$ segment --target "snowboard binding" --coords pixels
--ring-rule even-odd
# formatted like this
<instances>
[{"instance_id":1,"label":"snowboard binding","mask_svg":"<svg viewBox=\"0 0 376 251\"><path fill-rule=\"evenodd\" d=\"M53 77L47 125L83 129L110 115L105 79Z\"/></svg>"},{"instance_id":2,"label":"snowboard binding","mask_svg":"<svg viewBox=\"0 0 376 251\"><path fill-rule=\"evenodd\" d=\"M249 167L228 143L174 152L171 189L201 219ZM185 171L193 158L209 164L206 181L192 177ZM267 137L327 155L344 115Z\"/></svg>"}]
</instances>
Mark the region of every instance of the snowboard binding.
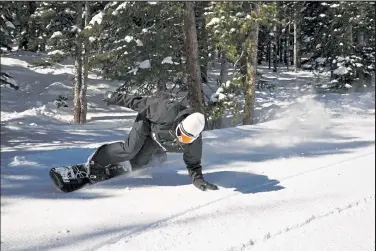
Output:
<instances>
[{"instance_id":1,"label":"snowboard binding","mask_svg":"<svg viewBox=\"0 0 376 251\"><path fill-rule=\"evenodd\" d=\"M88 171L88 175L87 176L90 181L90 183L95 183L103 181L114 177L122 174L128 171L130 172L132 170L126 166L124 162L120 164L111 164L104 167L98 164L93 161L90 161L89 165L87 167Z\"/></svg>"}]
</instances>

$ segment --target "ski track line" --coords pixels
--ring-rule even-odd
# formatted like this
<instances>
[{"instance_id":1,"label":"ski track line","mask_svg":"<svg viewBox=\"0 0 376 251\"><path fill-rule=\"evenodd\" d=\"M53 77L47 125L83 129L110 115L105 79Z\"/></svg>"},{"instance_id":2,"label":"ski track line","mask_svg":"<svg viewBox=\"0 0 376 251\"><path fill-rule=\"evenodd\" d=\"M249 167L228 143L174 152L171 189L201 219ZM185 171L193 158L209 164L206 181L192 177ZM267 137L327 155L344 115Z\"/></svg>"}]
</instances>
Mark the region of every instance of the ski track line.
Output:
<instances>
[{"instance_id":1,"label":"ski track line","mask_svg":"<svg viewBox=\"0 0 376 251\"><path fill-rule=\"evenodd\" d=\"M143 233L144 231L162 226L167 223L171 220L178 217L182 216L190 212L198 210L202 208L216 203L231 197L241 194L242 193L234 192L230 194L215 200L213 200L203 204L183 211L164 218L150 223L145 226L137 227L127 233L120 234L105 241L101 243L97 244L90 248L86 248L81 251L86 251L98 249L108 244L113 244L119 241L124 238L128 238L134 236L136 236ZM322 166L317 168L302 172L282 178L280 181L291 179L303 175L339 165L357 159L362 158L375 153L376 152L372 151L360 155L337 162ZM251 187L244 192L249 192L256 189L275 183L273 181L269 181L259 185Z\"/></svg>"},{"instance_id":2,"label":"ski track line","mask_svg":"<svg viewBox=\"0 0 376 251\"><path fill-rule=\"evenodd\" d=\"M364 204L366 204L370 203L375 200L375 195L371 195L363 198L354 202L348 204L344 206L333 209L325 213L317 215L313 215L309 218L303 222L288 226L282 230L277 231L276 233L272 234L270 232L266 233L262 239L251 239L245 243L241 244L237 247L232 247L227 250L230 251L243 251L248 248L251 248L261 242L265 242L277 236L302 227L310 223L315 220L320 220L327 217L332 215L339 214L349 209L353 209Z\"/></svg>"}]
</instances>

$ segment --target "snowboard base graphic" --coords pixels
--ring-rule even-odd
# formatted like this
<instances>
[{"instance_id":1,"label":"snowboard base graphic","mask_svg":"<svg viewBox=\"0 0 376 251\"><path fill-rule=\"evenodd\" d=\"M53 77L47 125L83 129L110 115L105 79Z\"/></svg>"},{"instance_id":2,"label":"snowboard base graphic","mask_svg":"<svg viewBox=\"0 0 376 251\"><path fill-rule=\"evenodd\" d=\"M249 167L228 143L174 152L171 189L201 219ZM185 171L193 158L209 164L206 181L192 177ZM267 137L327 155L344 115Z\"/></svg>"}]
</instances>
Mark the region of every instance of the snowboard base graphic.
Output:
<instances>
[{"instance_id":1,"label":"snowboard base graphic","mask_svg":"<svg viewBox=\"0 0 376 251\"><path fill-rule=\"evenodd\" d=\"M95 184L99 182L92 183L88 177L87 173L86 164L78 164L76 165L70 165L58 167L51 168L49 174L51 178L53 183L57 189L65 193L76 191L88 184ZM108 177L106 180L113 178L126 173L131 172L120 164L110 165L105 168L106 173Z\"/></svg>"}]
</instances>

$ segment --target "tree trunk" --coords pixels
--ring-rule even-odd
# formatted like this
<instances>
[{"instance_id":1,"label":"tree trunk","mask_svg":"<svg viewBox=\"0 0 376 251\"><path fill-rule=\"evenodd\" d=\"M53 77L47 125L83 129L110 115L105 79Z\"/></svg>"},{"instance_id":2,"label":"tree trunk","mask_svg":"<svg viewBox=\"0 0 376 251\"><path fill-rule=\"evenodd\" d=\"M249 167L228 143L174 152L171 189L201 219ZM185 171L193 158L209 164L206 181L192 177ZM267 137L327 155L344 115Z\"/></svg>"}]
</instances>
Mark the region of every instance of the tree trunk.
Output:
<instances>
[{"instance_id":1,"label":"tree trunk","mask_svg":"<svg viewBox=\"0 0 376 251\"><path fill-rule=\"evenodd\" d=\"M37 9L37 5L35 1L31 1L29 2L28 3L28 8L27 17L26 19L28 24L27 25L27 33L29 45L29 51L33 52L37 52L38 50L38 44L36 41L38 36L36 34L36 30L35 23L32 23L30 20L30 16L35 13L36 9Z\"/></svg>"},{"instance_id":2,"label":"tree trunk","mask_svg":"<svg viewBox=\"0 0 376 251\"><path fill-rule=\"evenodd\" d=\"M289 38L289 34L288 32L289 26L285 28L284 41L284 63L286 66L288 71L288 65L289 67L288 61L289 63L288 56L288 52Z\"/></svg>"},{"instance_id":3,"label":"tree trunk","mask_svg":"<svg viewBox=\"0 0 376 251\"><path fill-rule=\"evenodd\" d=\"M282 64L283 62L283 44L282 33L282 29L280 26L279 31L279 38L278 43L279 59L279 63Z\"/></svg>"},{"instance_id":4,"label":"tree trunk","mask_svg":"<svg viewBox=\"0 0 376 251\"><path fill-rule=\"evenodd\" d=\"M275 24L273 28L273 33L274 35L272 44L273 48L272 47L273 55L273 72L277 72L277 64L278 58L277 60L278 55L277 48L278 39L277 28L277 24Z\"/></svg>"},{"instance_id":5,"label":"tree trunk","mask_svg":"<svg viewBox=\"0 0 376 251\"><path fill-rule=\"evenodd\" d=\"M239 64L240 70L239 70L241 77L241 82L243 86L246 85L247 77L247 52L247 48L243 48L241 47L243 46L239 45L238 53L241 55L242 55L239 60ZM248 38L246 37L240 41L244 41L245 44ZM243 51L244 49L244 53Z\"/></svg>"},{"instance_id":6,"label":"tree trunk","mask_svg":"<svg viewBox=\"0 0 376 251\"><path fill-rule=\"evenodd\" d=\"M261 65L263 60L264 48L264 44L262 41L260 44L259 42L258 53L258 65Z\"/></svg>"},{"instance_id":7,"label":"tree trunk","mask_svg":"<svg viewBox=\"0 0 376 251\"><path fill-rule=\"evenodd\" d=\"M80 118L80 123L85 125L86 121L87 109L87 96L86 98L88 79L88 54L89 50L88 47L89 45L88 40L85 36L84 41L84 48L83 53L84 51L83 59L83 63L82 68L83 66L82 86L80 94L80 103L81 107ZM85 18L84 27L88 26L90 14L89 2L85 1ZM80 28L83 29L83 27Z\"/></svg>"},{"instance_id":8,"label":"tree trunk","mask_svg":"<svg viewBox=\"0 0 376 251\"><path fill-rule=\"evenodd\" d=\"M356 35L357 43L357 51L362 51L365 45L365 35L364 31L365 25L364 26L365 14L365 5L362 3L360 3L359 6L359 11L360 19L362 22L361 26L360 24ZM365 75L363 69L360 69L356 71L359 78L359 81L360 85L368 84L369 83L365 83Z\"/></svg>"},{"instance_id":9,"label":"tree trunk","mask_svg":"<svg viewBox=\"0 0 376 251\"><path fill-rule=\"evenodd\" d=\"M273 72L277 72L278 53L278 43L279 35L277 26L277 22L276 21L272 21L274 22L273 29L273 38L272 45L273 65ZM278 20L278 16L276 12L273 19ZM277 5L278 7L278 2ZM278 10L277 11L278 13Z\"/></svg>"},{"instance_id":10,"label":"tree trunk","mask_svg":"<svg viewBox=\"0 0 376 251\"><path fill-rule=\"evenodd\" d=\"M283 34L282 30L283 26L281 22L284 17L284 8L283 2L277 2L277 11L278 29L278 63L281 64L283 63Z\"/></svg>"},{"instance_id":11,"label":"tree trunk","mask_svg":"<svg viewBox=\"0 0 376 251\"><path fill-rule=\"evenodd\" d=\"M76 37L75 58L75 69L76 73L75 78L74 99L74 122L78 124L80 123L81 113L81 101L80 97L82 86L82 45L81 40L79 35L78 33ZM82 25L82 3L80 2L76 2L76 8L77 14L76 23L77 27L81 27Z\"/></svg>"},{"instance_id":12,"label":"tree trunk","mask_svg":"<svg viewBox=\"0 0 376 251\"><path fill-rule=\"evenodd\" d=\"M295 72L299 69L301 68L300 61L301 61L300 50L300 26L299 21L300 23L299 14L299 7L298 9L299 4L297 4L297 5L294 12L294 64Z\"/></svg>"},{"instance_id":13,"label":"tree trunk","mask_svg":"<svg viewBox=\"0 0 376 251\"><path fill-rule=\"evenodd\" d=\"M346 31L346 54L351 54L353 51L353 26L350 20L349 19L348 25Z\"/></svg>"},{"instance_id":14,"label":"tree trunk","mask_svg":"<svg viewBox=\"0 0 376 251\"><path fill-rule=\"evenodd\" d=\"M267 57L269 69L271 69L271 42L270 35L267 36L269 36L267 48Z\"/></svg>"},{"instance_id":15,"label":"tree trunk","mask_svg":"<svg viewBox=\"0 0 376 251\"><path fill-rule=\"evenodd\" d=\"M218 86L221 86L221 84L226 82L227 80L227 71L228 73L227 63L226 54L223 50L221 53L220 70L220 74L218 82Z\"/></svg>"},{"instance_id":16,"label":"tree trunk","mask_svg":"<svg viewBox=\"0 0 376 251\"><path fill-rule=\"evenodd\" d=\"M187 72L188 96L188 100L191 106L195 108L198 111L204 113L203 98L202 91L201 76L200 65L198 55L198 49L197 34L195 20L195 15L194 8L195 2L184 2L185 9L184 14L184 21L183 30L185 43L186 57Z\"/></svg>"},{"instance_id":17,"label":"tree trunk","mask_svg":"<svg viewBox=\"0 0 376 251\"><path fill-rule=\"evenodd\" d=\"M363 47L365 43L364 35L364 31L361 29L359 29L357 36L357 42L358 46L359 46Z\"/></svg>"},{"instance_id":18,"label":"tree trunk","mask_svg":"<svg viewBox=\"0 0 376 251\"><path fill-rule=\"evenodd\" d=\"M23 6L20 6L22 8L26 8L26 10L24 14L21 18L18 19L20 23L19 25L21 29L20 34L21 32L21 35L19 43L19 48L20 48L26 51L30 51L35 52L37 51L36 36L35 32L36 32L34 25L30 20L30 16L36 12L37 6L35 1L30 1L28 2L21 2L19 3ZM14 5L18 7L19 7L18 5ZM26 6L23 5L25 4Z\"/></svg>"},{"instance_id":19,"label":"tree trunk","mask_svg":"<svg viewBox=\"0 0 376 251\"><path fill-rule=\"evenodd\" d=\"M258 22L254 19L250 28L250 33L248 38L246 42L247 48L246 47L247 55L247 82L244 88L245 101L244 112L243 124L248 125L252 124L254 119L254 115L255 93L256 77L257 61L257 55L258 33L259 29ZM259 16L259 2L254 2L254 11L257 17Z\"/></svg>"},{"instance_id":20,"label":"tree trunk","mask_svg":"<svg viewBox=\"0 0 376 251\"><path fill-rule=\"evenodd\" d=\"M201 2L197 2L196 5L196 25L198 36L198 44L199 50L198 50L200 65L201 70L202 82L207 83L208 83L207 69L208 67L208 39L206 27L206 20L204 15L205 9L208 5L208 2L203 1Z\"/></svg>"},{"instance_id":21,"label":"tree trunk","mask_svg":"<svg viewBox=\"0 0 376 251\"><path fill-rule=\"evenodd\" d=\"M290 60L290 64L291 66L294 65L294 49L293 51L294 43L294 38L290 36L289 41L290 42L289 45L289 56L288 56ZM291 24L289 28L290 29L289 32L291 35Z\"/></svg>"}]
</instances>

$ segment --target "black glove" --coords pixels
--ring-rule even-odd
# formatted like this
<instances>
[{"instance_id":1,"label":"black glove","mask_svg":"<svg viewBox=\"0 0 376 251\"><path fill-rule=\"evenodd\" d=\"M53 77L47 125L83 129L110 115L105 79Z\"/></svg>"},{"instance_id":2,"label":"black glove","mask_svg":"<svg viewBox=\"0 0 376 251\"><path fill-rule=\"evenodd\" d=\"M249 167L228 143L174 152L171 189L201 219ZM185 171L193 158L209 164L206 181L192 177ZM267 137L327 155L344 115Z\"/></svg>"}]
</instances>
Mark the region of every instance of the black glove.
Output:
<instances>
[{"instance_id":1,"label":"black glove","mask_svg":"<svg viewBox=\"0 0 376 251\"><path fill-rule=\"evenodd\" d=\"M116 93L109 91L107 91L104 95L104 97L102 101L106 103L108 105L109 105L115 100L113 100L115 95L114 94Z\"/></svg>"},{"instance_id":2,"label":"black glove","mask_svg":"<svg viewBox=\"0 0 376 251\"><path fill-rule=\"evenodd\" d=\"M188 168L189 175L192 183L192 184L199 189L203 191L210 190L216 190L220 189L216 185L209 183L206 181L205 180L202 173L202 169L200 165L199 167L193 168L194 169Z\"/></svg>"},{"instance_id":3,"label":"black glove","mask_svg":"<svg viewBox=\"0 0 376 251\"><path fill-rule=\"evenodd\" d=\"M202 178L198 178L200 179L196 179L193 181L193 185L199 189L203 191L210 190L217 190L219 189L217 185L209 183Z\"/></svg>"}]
</instances>

